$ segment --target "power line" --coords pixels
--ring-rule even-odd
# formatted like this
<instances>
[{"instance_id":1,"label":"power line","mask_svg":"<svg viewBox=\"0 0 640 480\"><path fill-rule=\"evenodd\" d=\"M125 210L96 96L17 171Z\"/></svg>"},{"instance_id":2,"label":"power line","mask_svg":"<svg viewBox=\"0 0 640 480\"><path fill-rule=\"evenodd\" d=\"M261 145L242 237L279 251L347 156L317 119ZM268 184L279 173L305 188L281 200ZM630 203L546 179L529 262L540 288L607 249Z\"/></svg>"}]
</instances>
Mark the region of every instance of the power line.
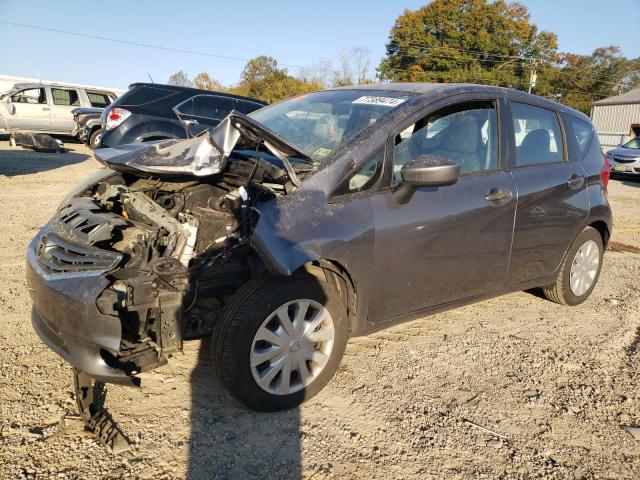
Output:
<instances>
[{"instance_id":1,"label":"power line","mask_svg":"<svg viewBox=\"0 0 640 480\"><path fill-rule=\"evenodd\" d=\"M485 52L474 50L462 49L446 46L434 46L423 44L415 44L407 44L405 47L429 50L441 50L461 53L474 56L483 57L492 57L505 58L529 62L534 61L543 62L555 67L567 69L572 69L589 74L591 76L598 77L602 76L616 79L619 81L615 84L620 84L620 77L617 75L608 74L603 72L595 72L592 70L576 67L572 65L565 65L562 67L558 67L558 65L552 61L541 58ZM502 63L498 61L493 61L483 58L483 61L487 61L495 63ZM401 51L403 48L396 44L396 48Z\"/></svg>"},{"instance_id":2,"label":"power line","mask_svg":"<svg viewBox=\"0 0 640 480\"><path fill-rule=\"evenodd\" d=\"M543 62L556 68L553 74L570 76L575 78L579 76L579 72L562 71L564 67L558 67L551 62L541 59L537 59L533 57L527 57L503 56L512 58L512 60L518 60L524 62ZM415 47L409 46L402 49L396 47L396 52L407 54L413 58L417 58L416 54L411 54L410 49L420 49L419 53L432 57L441 58L447 58L455 60L464 61L465 59L458 56L450 55L443 53L428 53L423 51L423 47ZM612 75L585 70L586 74L582 74L594 79L598 79L601 83L617 86L621 85L622 79L615 82L599 79L600 76L619 78ZM502 64L497 68L508 67L513 68L513 65L508 65L509 61L505 62L501 60L483 59L477 59L483 62L487 62L497 64ZM427 50L437 51L439 47L428 47ZM448 48L441 48L446 51L449 50L464 51L462 50ZM564 68L571 68L571 65Z\"/></svg>"},{"instance_id":3,"label":"power line","mask_svg":"<svg viewBox=\"0 0 640 480\"><path fill-rule=\"evenodd\" d=\"M138 42L123 40L96 35L69 31L34 25L25 24L0 20L0 24L55 33L69 35L79 37L112 42L122 44L140 47L149 48L171 52L202 56L230 60L247 62L252 59L216 54L207 52L188 50ZM292 68L306 68L298 65L288 64L279 64L279 65Z\"/></svg>"}]
</instances>

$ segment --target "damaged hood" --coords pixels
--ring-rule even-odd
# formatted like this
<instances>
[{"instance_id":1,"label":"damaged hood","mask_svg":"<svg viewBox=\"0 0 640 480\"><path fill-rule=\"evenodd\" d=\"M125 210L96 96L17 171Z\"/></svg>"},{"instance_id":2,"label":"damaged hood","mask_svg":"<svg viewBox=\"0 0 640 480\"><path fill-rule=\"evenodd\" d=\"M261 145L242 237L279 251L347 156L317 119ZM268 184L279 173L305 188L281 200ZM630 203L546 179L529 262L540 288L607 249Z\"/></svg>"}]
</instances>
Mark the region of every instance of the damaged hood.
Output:
<instances>
[{"instance_id":1,"label":"damaged hood","mask_svg":"<svg viewBox=\"0 0 640 480\"><path fill-rule=\"evenodd\" d=\"M144 143L128 144L94 151L96 158L113 170L145 172L151 174L164 174L204 176L219 174L224 168L229 156L241 138L247 143L254 144L260 142L276 156L288 164L288 157L292 156L309 163L314 162L297 147L249 117L237 111L232 111L221 123L199 136L184 140L166 140Z\"/></svg>"}]
</instances>

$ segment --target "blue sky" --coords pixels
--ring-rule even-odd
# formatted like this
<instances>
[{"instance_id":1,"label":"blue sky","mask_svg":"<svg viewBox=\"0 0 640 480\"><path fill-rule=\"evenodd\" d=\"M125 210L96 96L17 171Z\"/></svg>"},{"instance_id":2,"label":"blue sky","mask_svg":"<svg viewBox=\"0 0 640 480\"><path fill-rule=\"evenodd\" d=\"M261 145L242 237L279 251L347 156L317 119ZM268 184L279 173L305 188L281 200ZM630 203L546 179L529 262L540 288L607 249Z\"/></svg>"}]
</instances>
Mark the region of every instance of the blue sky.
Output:
<instances>
[{"instance_id":1,"label":"blue sky","mask_svg":"<svg viewBox=\"0 0 640 480\"><path fill-rule=\"evenodd\" d=\"M80 1L0 0L0 20L9 21L130 41L243 58L266 54L273 56L282 64L308 65L323 59L336 59L344 48L363 47L370 49L374 67L384 54L385 44L394 21L406 8L415 9L426 4L427 0L324 0L320 2L239 0L229 1L150 0L95 2ZM124 87L135 81L148 81L148 72L156 82L165 82L171 73L183 70L192 77L205 70L226 85L236 82L244 65L241 61L163 51L22 28L0 24L0 74L37 77L53 80ZM619 45L627 57L640 57L640 0L520 0L529 8L533 21L539 28L557 33L561 50L587 55L598 46ZM290 72L295 74L297 69L290 67Z\"/></svg>"}]
</instances>

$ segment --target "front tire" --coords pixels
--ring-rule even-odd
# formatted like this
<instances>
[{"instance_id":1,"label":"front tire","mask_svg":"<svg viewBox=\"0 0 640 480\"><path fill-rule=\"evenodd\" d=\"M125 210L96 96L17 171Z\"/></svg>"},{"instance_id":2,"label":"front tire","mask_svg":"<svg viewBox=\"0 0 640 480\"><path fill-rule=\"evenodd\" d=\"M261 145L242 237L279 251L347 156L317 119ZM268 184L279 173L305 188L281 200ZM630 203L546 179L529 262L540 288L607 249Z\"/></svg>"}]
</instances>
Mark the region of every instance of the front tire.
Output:
<instances>
[{"instance_id":1,"label":"front tire","mask_svg":"<svg viewBox=\"0 0 640 480\"><path fill-rule=\"evenodd\" d=\"M330 381L339 365L347 342L348 334L346 309L337 292L327 284L310 275L297 275L290 277L275 277L265 275L250 282L239 289L226 307L213 339L214 360L220 380L235 398L253 409L264 411L275 411L293 408L314 396Z\"/></svg>"},{"instance_id":2,"label":"front tire","mask_svg":"<svg viewBox=\"0 0 640 480\"><path fill-rule=\"evenodd\" d=\"M544 296L549 300L566 305L578 305L587 299L596 285L601 269L604 250L602 237L597 230L591 227L586 227L577 237L569 249L561 266L559 274L555 283L543 288Z\"/></svg>"}]
</instances>

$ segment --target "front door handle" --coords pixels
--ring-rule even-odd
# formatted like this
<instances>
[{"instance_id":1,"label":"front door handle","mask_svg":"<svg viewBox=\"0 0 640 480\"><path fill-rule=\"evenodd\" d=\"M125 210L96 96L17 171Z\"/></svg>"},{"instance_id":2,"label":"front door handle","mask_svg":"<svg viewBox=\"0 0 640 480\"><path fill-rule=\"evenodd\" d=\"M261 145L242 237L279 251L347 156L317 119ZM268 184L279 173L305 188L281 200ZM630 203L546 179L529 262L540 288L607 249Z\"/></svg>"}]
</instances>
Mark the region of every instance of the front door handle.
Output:
<instances>
[{"instance_id":1,"label":"front door handle","mask_svg":"<svg viewBox=\"0 0 640 480\"><path fill-rule=\"evenodd\" d=\"M580 176L576 174L573 174L568 181L567 184L570 189L578 189L582 187L585 181L585 177L584 176Z\"/></svg>"},{"instance_id":2,"label":"front door handle","mask_svg":"<svg viewBox=\"0 0 640 480\"><path fill-rule=\"evenodd\" d=\"M50 111L50 108L46 107L43 107L43 111Z\"/></svg>"},{"instance_id":3,"label":"front door handle","mask_svg":"<svg viewBox=\"0 0 640 480\"><path fill-rule=\"evenodd\" d=\"M495 204L502 204L506 203L511 199L513 195L512 191L508 189L498 188L494 187L489 190L485 197L485 201Z\"/></svg>"}]
</instances>

